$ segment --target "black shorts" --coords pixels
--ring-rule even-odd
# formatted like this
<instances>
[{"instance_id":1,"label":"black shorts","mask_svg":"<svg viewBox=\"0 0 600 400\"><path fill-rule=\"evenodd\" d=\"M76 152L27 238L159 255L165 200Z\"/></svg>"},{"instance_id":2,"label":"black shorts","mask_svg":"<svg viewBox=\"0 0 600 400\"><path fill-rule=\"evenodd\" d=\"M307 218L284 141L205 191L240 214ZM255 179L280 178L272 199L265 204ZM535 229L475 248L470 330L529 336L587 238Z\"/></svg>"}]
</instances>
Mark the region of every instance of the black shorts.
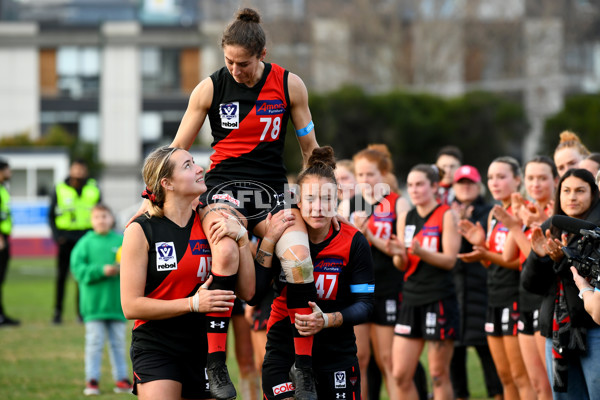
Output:
<instances>
[{"instance_id":1,"label":"black shorts","mask_svg":"<svg viewBox=\"0 0 600 400\"><path fill-rule=\"evenodd\" d=\"M453 296L432 303L416 306L411 306L403 302L400 308L394 331L396 335L409 338L421 338L429 341L446 340L454 340L458 338L459 322L459 312L457 298Z\"/></svg>"},{"instance_id":2,"label":"black shorts","mask_svg":"<svg viewBox=\"0 0 600 400\"><path fill-rule=\"evenodd\" d=\"M158 380L172 380L182 383L182 398L205 399L213 398L210 393L209 386L206 375L206 359L202 360L202 356L192 356L178 357L168 353L158 351L144 350L131 345L130 354L132 363L134 383L133 386L133 393L137 395L137 384Z\"/></svg>"},{"instance_id":3,"label":"black shorts","mask_svg":"<svg viewBox=\"0 0 600 400\"><path fill-rule=\"evenodd\" d=\"M271 311L271 308L275 294L274 290L270 289L268 293L264 296L257 306L254 309L252 315L253 322L252 325L252 330L259 331L266 330Z\"/></svg>"},{"instance_id":4,"label":"black shorts","mask_svg":"<svg viewBox=\"0 0 600 400\"><path fill-rule=\"evenodd\" d=\"M521 311L519 315L518 324L518 333L528 335L534 335L534 333L540 331L539 322L539 309L534 311Z\"/></svg>"},{"instance_id":5,"label":"black shorts","mask_svg":"<svg viewBox=\"0 0 600 400\"><path fill-rule=\"evenodd\" d=\"M251 233L258 223L266 219L269 213L274 214L283 209L293 207L297 208L293 192L287 189L287 186L282 185L276 188L254 181L242 182L244 181L232 181L220 185L208 188L208 190L200 196L200 207L204 207L210 204L225 204L235 209L245 217L248 223L248 228Z\"/></svg>"},{"instance_id":6,"label":"black shorts","mask_svg":"<svg viewBox=\"0 0 600 400\"><path fill-rule=\"evenodd\" d=\"M317 396L320 399L360 399L360 374L357 359L352 364L345 368L340 368L333 370L323 370L314 368L316 384ZM270 400L279 400L294 397L294 388L289 377L289 371L293 363L293 359L286 362L270 359L266 359L263 365L262 378L262 383L264 398Z\"/></svg>"},{"instance_id":7,"label":"black shorts","mask_svg":"<svg viewBox=\"0 0 600 400\"><path fill-rule=\"evenodd\" d=\"M488 336L500 337L503 336L517 336L518 332L518 322L520 315L517 301L512 303L514 304L504 307L488 307L485 326L485 331Z\"/></svg>"},{"instance_id":8,"label":"black shorts","mask_svg":"<svg viewBox=\"0 0 600 400\"><path fill-rule=\"evenodd\" d=\"M385 298L386 297L375 298L374 303L374 308L369 320L369 322L379 325L386 326L394 326L398 317L399 307L400 309L400 303L397 295L391 297Z\"/></svg>"},{"instance_id":9,"label":"black shorts","mask_svg":"<svg viewBox=\"0 0 600 400\"><path fill-rule=\"evenodd\" d=\"M235 316L244 315L244 311L246 303L242 300L236 297L234 301L234 305L232 308L232 314L230 315Z\"/></svg>"}]
</instances>

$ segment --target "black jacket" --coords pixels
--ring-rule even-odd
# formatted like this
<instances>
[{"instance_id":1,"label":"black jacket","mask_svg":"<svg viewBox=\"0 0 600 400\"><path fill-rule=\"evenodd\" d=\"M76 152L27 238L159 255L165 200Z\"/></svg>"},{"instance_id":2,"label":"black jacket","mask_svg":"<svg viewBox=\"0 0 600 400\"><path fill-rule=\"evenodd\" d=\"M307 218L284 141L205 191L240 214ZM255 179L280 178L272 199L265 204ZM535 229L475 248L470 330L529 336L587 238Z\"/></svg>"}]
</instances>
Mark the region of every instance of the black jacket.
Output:
<instances>
[{"instance_id":1,"label":"black jacket","mask_svg":"<svg viewBox=\"0 0 600 400\"><path fill-rule=\"evenodd\" d=\"M554 263L548 256L540 257L532 251L526 261L522 273L522 282L525 289L533 293L544 295L539 316L541 334L548 338L552 336L552 323L558 278L563 283L567 305L572 325L576 327L584 327L588 328L599 327L585 310L583 302L578 296L579 291L573 279L569 263L565 257L560 263ZM600 201L596 201L586 220L600 226ZM550 227L550 219L541 224L543 233ZM570 245L578 240L582 235L573 235L568 244Z\"/></svg>"},{"instance_id":2,"label":"black jacket","mask_svg":"<svg viewBox=\"0 0 600 400\"><path fill-rule=\"evenodd\" d=\"M484 345L487 343L484 328L486 320L487 303L488 299L487 292L487 270L480 262L468 263L458 259L454 269L454 278L460 310L460 340L455 343L464 346ZM482 197L478 197L473 204L473 211L469 220L475 224L478 220L483 227L487 232L487 219L492 206L485 203ZM473 246L464 238L462 238L460 253L464 253L471 252Z\"/></svg>"}]
</instances>

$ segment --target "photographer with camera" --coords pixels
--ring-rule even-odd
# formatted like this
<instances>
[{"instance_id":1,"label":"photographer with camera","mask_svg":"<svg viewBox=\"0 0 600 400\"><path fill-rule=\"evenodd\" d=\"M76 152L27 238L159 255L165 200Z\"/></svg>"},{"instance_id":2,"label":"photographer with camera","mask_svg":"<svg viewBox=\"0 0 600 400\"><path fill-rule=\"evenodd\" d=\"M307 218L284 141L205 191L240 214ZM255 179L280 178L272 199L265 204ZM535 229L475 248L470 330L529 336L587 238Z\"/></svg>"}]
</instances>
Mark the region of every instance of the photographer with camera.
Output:
<instances>
[{"instance_id":1,"label":"photographer with camera","mask_svg":"<svg viewBox=\"0 0 600 400\"><path fill-rule=\"evenodd\" d=\"M571 270L573 274L573 278L580 292L580 296L583 301L585 309L592 317L594 321L598 324L600 324L600 290L596 285L595 289L588 281L588 280L580 275L579 274L576 268L572 266Z\"/></svg>"},{"instance_id":2,"label":"photographer with camera","mask_svg":"<svg viewBox=\"0 0 600 400\"><path fill-rule=\"evenodd\" d=\"M525 289L544 296L540 311L539 321L541 333L546 339L546 361L549 379L552 383L554 399L600 399L600 372L597 361L600 356L600 328L592 319L585 309L570 269L571 264L562 246L574 249L582 235L575 230L552 223L560 216L566 216L598 225L600 221L600 211L599 192L593 176L589 171L581 169L570 169L560 179L554 201L554 217L544 222L540 228L534 228L532 235L532 251L526 261L522 273L522 281Z\"/></svg>"}]
</instances>

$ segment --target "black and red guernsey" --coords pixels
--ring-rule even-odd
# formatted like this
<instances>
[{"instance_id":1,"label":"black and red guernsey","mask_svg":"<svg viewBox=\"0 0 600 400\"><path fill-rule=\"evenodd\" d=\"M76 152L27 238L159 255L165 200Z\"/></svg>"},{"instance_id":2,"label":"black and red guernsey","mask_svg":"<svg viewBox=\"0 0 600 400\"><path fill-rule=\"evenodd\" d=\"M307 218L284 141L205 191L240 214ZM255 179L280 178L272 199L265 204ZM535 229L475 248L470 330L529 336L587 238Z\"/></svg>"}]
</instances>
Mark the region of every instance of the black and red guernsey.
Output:
<instances>
[{"instance_id":1,"label":"black and red guernsey","mask_svg":"<svg viewBox=\"0 0 600 400\"><path fill-rule=\"evenodd\" d=\"M167 300L183 298L193 295L208 277L212 260L208 241L202 229L198 213L194 213L185 227L180 227L165 217L161 218L141 216L134 221L141 225L149 245L147 274L144 295L150 298ZM203 313L188 313L180 316L161 320L135 320L132 336L132 344L139 348L156 350L178 354L188 354L192 352L207 352L206 330Z\"/></svg>"},{"instance_id":2,"label":"black and red guernsey","mask_svg":"<svg viewBox=\"0 0 600 400\"><path fill-rule=\"evenodd\" d=\"M369 216L368 223L368 228L373 235L383 240L388 240L391 236L396 234L396 223L398 212L396 208L399 195L395 193L390 193L381 200L373 204L370 203L364 199L361 194L356 194L349 202L350 215L349 219L351 223L354 223L354 214L358 211L363 211ZM375 293L375 298L388 298L396 295L402 291L403 273L394 266L392 257L384 253L375 246L371 246L372 253L374 264L374 271L376 284Z\"/></svg>"},{"instance_id":3,"label":"black and red guernsey","mask_svg":"<svg viewBox=\"0 0 600 400\"><path fill-rule=\"evenodd\" d=\"M324 241L318 244L310 244L311 256L314 268L313 274L318 296L317 303L324 313L341 311L344 322L340 328L324 329L315 335L313 347L313 365L318 365L320 369L341 368L356 359L356 346L353 325L367 321L368 315L358 303L372 299L374 288L372 260L368 243L364 236L352 226L340 223L340 231L330 230L329 235ZM294 347L286 303L287 284L281 274L275 277L275 287L276 297L273 303L268 325L267 358L279 357L293 361ZM280 267L275 259L273 268ZM365 306L364 310L371 309Z\"/></svg>"},{"instance_id":4,"label":"black and red guernsey","mask_svg":"<svg viewBox=\"0 0 600 400\"><path fill-rule=\"evenodd\" d=\"M281 186L287 183L286 172L283 162L283 154L286 130L290 113L290 102L287 83L289 72L276 64L264 63L265 67L262 78L255 86L251 87L236 82L225 66L211 75L214 91L212 102L208 115L214 140L211 145L215 152L211 157L211 166L206 175L206 183L209 188L233 180L254 180L275 187Z\"/></svg>"},{"instance_id":5,"label":"black and red guernsey","mask_svg":"<svg viewBox=\"0 0 600 400\"><path fill-rule=\"evenodd\" d=\"M455 295L453 272L427 263L422 260L417 256L408 252L408 264L404 275L405 281L403 291L403 300L407 305L416 306L428 304ZM404 235L405 245L409 248L413 240L418 241L421 247L432 252L443 252L443 223L444 215L450 208L446 205L439 205L427 215L421 218L415 207L406 214Z\"/></svg>"}]
</instances>

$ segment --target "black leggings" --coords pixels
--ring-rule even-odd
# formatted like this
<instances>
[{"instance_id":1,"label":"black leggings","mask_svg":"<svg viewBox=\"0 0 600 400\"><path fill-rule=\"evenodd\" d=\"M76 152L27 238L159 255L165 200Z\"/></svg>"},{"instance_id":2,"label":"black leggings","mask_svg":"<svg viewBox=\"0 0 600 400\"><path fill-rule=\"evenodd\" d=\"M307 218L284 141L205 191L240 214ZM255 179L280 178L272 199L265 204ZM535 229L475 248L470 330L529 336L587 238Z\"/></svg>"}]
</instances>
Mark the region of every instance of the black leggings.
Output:
<instances>
[{"instance_id":1,"label":"black leggings","mask_svg":"<svg viewBox=\"0 0 600 400\"><path fill-rule=\"evenodd\" d=\"M63 311L63 304L65 293L66 282L69 275L70 267L70 255L77 241L71 241L69 240L64 243L58 245L57 271L55 301L55 315L61 316ZM76 312L79 316L79 301L78 290L76 290L76 305L77 307Z\"/></svg>"},{"instance_id":2,"label":"black leggings","mask_svg":"<svg viewBox=\"0 0 600 400\"><path fill-rule=\"evenodd\" d=\"M450 367L450 377L456 398L469 398L470 394L468 388L467 365L467 346L455 346L453 356ZM503 393L502 385L497 373L488 345L479 345L474 347L477 352L482 366L485 383L489 398Z\"/></svg>"}]
</instances>

